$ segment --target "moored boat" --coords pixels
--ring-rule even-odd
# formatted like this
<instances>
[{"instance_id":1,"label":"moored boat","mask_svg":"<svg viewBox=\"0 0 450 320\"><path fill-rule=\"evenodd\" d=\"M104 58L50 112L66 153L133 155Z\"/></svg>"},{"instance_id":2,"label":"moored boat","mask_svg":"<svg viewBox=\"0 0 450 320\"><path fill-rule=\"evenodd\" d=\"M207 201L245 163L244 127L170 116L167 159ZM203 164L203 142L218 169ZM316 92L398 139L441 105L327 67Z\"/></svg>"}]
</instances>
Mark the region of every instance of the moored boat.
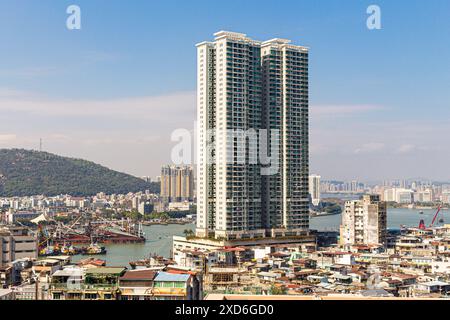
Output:
<instances>
[{"instance_id":1,"label":"moored boat","mask_svg":"<svg viewBox=\"0 0 450 320\"><path fill-rule=\"evenodd\" d=\"M92 243L89 247L85 247L81 249L81 254L84 255L100 255L108 253L105 247L102 247L97 244Z\"/></svg>"}]
</instances>

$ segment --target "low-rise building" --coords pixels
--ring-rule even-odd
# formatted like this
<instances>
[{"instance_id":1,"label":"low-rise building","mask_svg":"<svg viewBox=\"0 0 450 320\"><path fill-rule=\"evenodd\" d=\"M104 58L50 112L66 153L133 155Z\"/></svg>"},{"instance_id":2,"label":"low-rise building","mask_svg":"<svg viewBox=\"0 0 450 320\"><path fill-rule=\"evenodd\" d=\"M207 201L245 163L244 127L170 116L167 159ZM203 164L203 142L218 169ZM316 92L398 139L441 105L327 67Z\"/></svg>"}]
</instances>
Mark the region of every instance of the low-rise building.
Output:
<instances>
[{"instance_id":1,"label":"low-rise building","mask_svg":"<svg viewBox=\"0 0 450 320\"><path fill-rule=\"evenodd\" d=\"M85 271L84 272L84 277L77 271L65 271L55 274L57 275L54 279L53 277L50 286L50 297L54 300L116 300L119 295L119 279L125 272L126 268L122 267L102 267L100 268L91 268ZM78 283L81 276L82 281ZM73 279L73 282L66 280Z\"/></svg>"},{"instance_id":2,"label":"low-rise building","mask_svg":"<svg viewBox=\"0 0 450 320\"><path fill-rule=\"evenodd\" d=\"M10 266L0 266L0 288L8 288L13 282L13 268Z\"/></svg>"},{"instance_id":3,"label":"low-rise building","mask_svg":"<svg viewBox=\"0 0 450 320\"><path fill-rule=\"evenodd\" d=\"M424 282L416 284L416 288L420 293L420 291L424 292L428 294L434 293L447 294L450 290L450 284L446 282L438 281L431 281L427 282Z\"/></svg>"},{"instance_id":4,"label":"low-rise building","mask_svg":"<svg viewBox=\"0 0 450 320\"><path fill-rule=\"evenodd\" d=\"M14 224L21 221L29 221L36 218L41 214L40 212L26 211L19 211L9 210L6 214L6 222L9 224Z\"/></svg>"},{"instance_id":5,"label":"low-rise building","mask_svg":"<svg viewBox=\"0 0 450 320\"><path fill-rule=\"evenodd\" d=\"M157 274L154 270L145 269L143 270L132 270L128 271L123 275L119 279L120 300L153 300L154 296L154 280Z\"/></svg>"},{"instance_id":6,"label":"low-rise building","mask_svg":"<svg viewBox=\"0 0 450 320\"><path fill-rule=\"evenodd\" d=\"M181 273L177 273L159 272L154 280L154 296L155 300L200 300L201 296L200 283L196 276L189 274Z\"/></svg>"},{"instance_id":7,"label":"low-rise building","mask_svg":"<svg viewBox=\"0 0 450 320\"><path fill-rule=\"evenodd\" d=\"M0 289L0 301L3 300L15 300L15 298L14 291L10 289Z\"/></svg>"}]
</instances>

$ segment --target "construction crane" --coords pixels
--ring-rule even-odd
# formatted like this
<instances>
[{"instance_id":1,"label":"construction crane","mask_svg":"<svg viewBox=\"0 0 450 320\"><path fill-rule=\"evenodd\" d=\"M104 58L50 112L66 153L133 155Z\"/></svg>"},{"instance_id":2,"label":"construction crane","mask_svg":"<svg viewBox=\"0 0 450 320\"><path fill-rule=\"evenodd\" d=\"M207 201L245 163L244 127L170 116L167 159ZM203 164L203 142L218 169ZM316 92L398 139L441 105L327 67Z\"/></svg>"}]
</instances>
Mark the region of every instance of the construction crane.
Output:
<instances>
[{"instance_id":1,"label":"construction crane","mask_svg":"<svg viewBox=\"0 0 450 320\"><path fill-rule=\"evenodd\" d=\"M60 235L67 235L69 232L81 235L84 233L75 229L74 228L79 221L83 218L84 218L84 214L82 212L74 221L74 222L67 226L62 223L58 222L57 225L57 233L59 230Z\"/></svg>"},{"instance_id":2,"label":"construction crane","mask_svg":"<svg viewBox=\"0 0 450 320\"><path fill-rule=\"evenodd\" d=\"M429 226L429 228L433 227L439 214L441 211L442 206L440 205L439 205L436 213L435 214L431 223ZM440 220L439 218L439 221L443 221L442 217Z\"/></svg>"},{"instance_id":3,"label":"construction crane","mask_svg":"<svg viewBox=\"0 0 450 320\"><path fill-rule=\"evenodd\" d=\"M437 210L433 218L431 223L428 227L428 228L432 228L434 226L438 216L441 211L442 207L443 206L439 205ZM423 219L421 219L419 225L419 229L423 230L427 229L427 228ZM439 222L444 222L443 216L440 220L439 218Z\"/></svg>"}]
</instances>

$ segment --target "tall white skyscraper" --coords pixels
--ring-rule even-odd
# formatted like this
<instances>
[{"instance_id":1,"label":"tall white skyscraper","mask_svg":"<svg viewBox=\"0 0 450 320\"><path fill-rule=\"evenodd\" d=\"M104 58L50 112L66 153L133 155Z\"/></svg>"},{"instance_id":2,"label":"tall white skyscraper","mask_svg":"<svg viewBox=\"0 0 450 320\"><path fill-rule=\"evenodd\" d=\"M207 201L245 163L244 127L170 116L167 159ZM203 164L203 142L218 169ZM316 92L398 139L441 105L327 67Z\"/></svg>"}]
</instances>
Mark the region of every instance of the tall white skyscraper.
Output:
<instances>
[{"instance_id":1,"label":"tall white skyscraper","mask_svg":"<svg viewBox=\"0 0 450 320\"><path fill-rule=\"evenodd\" d=\"M314 206L318 206L320 202L320 181L321 177L318 175L310 175L309 178L309 191L311 198L312 203Z\"/></svg>"},{"instance_id":2,"label":"tall white skyscraper","mask_svg":"<svg viewBox=\"0 0 450 320\"><path fill-rule=\"evenodd\" d=\"M275 39L263 42L250 39L245 34L221 31L215 34L214 42L203 42L197 45L198 55L198 91L197 100L198 118L197 219L197 235L201 237L213 236L217 238L234 239L288 235L301 235L307 233L309 227L308 188L309 163L308 108L308 48L291 45L289 40ZM262 164L258 151L262 146L260 129L277 132L275 139L269 140L267 147L274 153L277 170L270 174L261 174L268 165ZM243 132L244 145L237 142L241 136L230 136L230 132ZM253 130L259 134L258 138L248 133ZM249 161L257 157L257 162Z\"/></svg>"}]
</instances>

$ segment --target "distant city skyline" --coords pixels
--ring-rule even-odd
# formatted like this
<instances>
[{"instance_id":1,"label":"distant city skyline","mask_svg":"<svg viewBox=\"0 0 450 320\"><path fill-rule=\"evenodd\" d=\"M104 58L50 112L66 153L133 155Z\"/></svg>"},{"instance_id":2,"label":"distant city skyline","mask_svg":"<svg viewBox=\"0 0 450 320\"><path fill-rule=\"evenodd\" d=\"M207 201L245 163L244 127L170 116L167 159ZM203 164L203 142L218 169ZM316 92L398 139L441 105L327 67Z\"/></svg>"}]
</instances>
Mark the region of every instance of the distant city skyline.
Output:
<instances>
[{"instance_id":1,"label":"distant city skyline","mask_svg":"<svg viewBox=\"0 0 450 320\"><path fill-rule=\"evenodd\" d=\"M325 1L319 7L312 1L285 1L288 11L260 1L229 1L225 8L220 2L206 1L187 2L161 1L125 3L120 1L97 2L82 0L76 1L82 12L82 29L70 31L65 27L67 2L44 1L38 2L24 1L18 2L0 1L0 35L7 46L0 53L0 148L22 148L39 150L40 138L43 138L43 150L61 155L87 159L116 170L139 176L158 176L161 165L170 164L170 152L175 143L170 141L171 131L180 128L193 129L196 115L196 52L195 45L217 30L244 32L254 39L286 38L311 48L310 99L310 134L311 172L321 175L322 179L379 181L420 176L437 181L450 181L447 165L450 154L446 139L450 135L448 103L450 99L450 23L448 16L450 5L448 1L409 1L405 11L405 3L377 0L382 12L382 30L368 30L366 26L366 9L373 1L353 3Z\"/></svg>"}]
</instances>

